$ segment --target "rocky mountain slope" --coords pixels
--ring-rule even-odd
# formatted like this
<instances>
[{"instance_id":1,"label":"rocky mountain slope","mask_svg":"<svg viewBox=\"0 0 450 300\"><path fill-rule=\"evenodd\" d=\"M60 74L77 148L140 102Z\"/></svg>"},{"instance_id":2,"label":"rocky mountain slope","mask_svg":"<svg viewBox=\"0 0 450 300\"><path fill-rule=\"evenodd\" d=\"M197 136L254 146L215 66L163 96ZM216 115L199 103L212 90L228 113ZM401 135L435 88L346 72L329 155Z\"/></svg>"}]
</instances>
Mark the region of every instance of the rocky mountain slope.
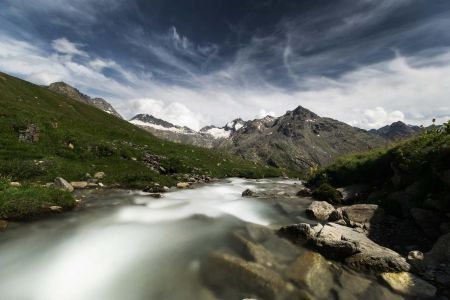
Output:
<instances>
[{"instance_id":1,"label":"rocky mountain slope","mask_svg":"<svg viewBox=\"0 0 450 300\"><path fill-rule=\"evenodd\" d=\"M417 135L424 129L418 126L408 125L400 121L398 121L391 124L378 129L374 129L370 130L370 132L378 135L389 140L397 141L413 137Z\"/></svg>"},{"instance_id":2,"label":"rocky mountain slope","mask_svg":"<svg viewBox=\"0 0 450 300\"><path fill-rule=\"evenodd\" d=\"M113 115L119 118L122 118L120 114L114 109L112 105L105 100L101 98L92 98L86 95L81 93L80 91L73 87L63 82L57 82L50 84L47 88L52 91L62 95L83 103L88 104L108 113Z\"/></svg>"},{"instance_id":3,"label":"rocky mountain slope","mask_svg":"<svg viewBox=\"0 0 450 300\"><path fill-rule=\"evenodd\" d=\"M368 132L329 118L323 118L300 106L293 111L289 111L284 115L278 118L267 116L261 119L246 121L236 119L230 122L223 127L208 126L203 128L198 132L185 127L180 127L148 115L138 115L129 122L144 128L157 136L168 140L195 145L208 148L223 149L229 152L240 156L245 159L278 167L304 171L313 167L325 165L341 155L369 149L387 144L387 138L375 132Z\"/></svg>"},{"instance_id":4,"label":"rocky mountain slope","mask_svg":"<svg viewBox=\"0 0 450 300\"><path fill-rule=\"evenodd\" d=\"M289 168L301 171L307 170L313 167L325 165L344 154L368 149L386 144L384 139L376 135L329 118L323 118L300 106L278 118L268 117L246 122L244 126L218 146L249 160L265 163L275 167Z\"/></svg>"}]
</instances>

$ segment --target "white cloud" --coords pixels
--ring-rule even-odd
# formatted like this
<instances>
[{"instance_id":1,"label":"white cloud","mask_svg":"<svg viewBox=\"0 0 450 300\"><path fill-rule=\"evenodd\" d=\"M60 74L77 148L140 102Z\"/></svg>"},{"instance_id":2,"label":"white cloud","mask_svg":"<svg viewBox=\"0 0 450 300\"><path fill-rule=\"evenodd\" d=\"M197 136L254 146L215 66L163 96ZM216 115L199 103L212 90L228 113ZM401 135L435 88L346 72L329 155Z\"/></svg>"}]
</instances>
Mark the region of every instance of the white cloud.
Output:
<instances>
[{"instance_id":1,"label":"white cloud","mask_svg":"<svg viewBox=\"0 0 450 300\"><path fill-rule=\"evenodd\" d=\"M52 43L52 48L56 51L61 54L72 55L76 55L88 57L88 54L84 51L80 50L79 47L83 46L83 45L71 42L65 38L58 38L60 39L53 40Z\"/></svg>"},{"instance_id":2,"label":"white cloud","mask_svg":"<svg viewBox=\"0 0 450 300\"><path fill-rule=\"evenodd\" d=\"M68 47L58 48L59 53L48 53L34 44L21 41L0 34L0 68L3 72L14 74L39 84L48 84L55 81L63 80L87 93L95 87L95 94L91 96L101 96L111 101L123 115L129 118L138 113L149 113L178 125L185 125L195 129L211 124L221 126L238 117L249 119L266 115L281 115L301 104L320 115L333 118L365 128L379 127L398 120L413 124L429 125L433 117L442 122L449 118L448 94L450 96L450 49L441 49L441 55L425 53L421 56L413 57L404 57L400 55L390 60L371 65L363 66L335 79L323 77L310 77L297 81L298 87L290 90L281 89L262 81L240 82L242 70L254 71L256 77L258 68L241 56L227 67L206 75L193 74L185 77L191 86L170 85L154 81L151 74L137 74L106 58L94 56L88 53L75 61L72 56L78 51L82 51L78 45L68 40L64 45L76 45L72 48ZM113 68L126 79L127 83L122 83L101 73L105 68ZM161 48L161 57L165 57ZM190 70L187 65L181 67ZM171 63L176 64L175 59Z\"/></svg>"},{"instance_id":3,"label":"white cloud","mask_svg":"<svg viewBox=\"0 0 450 300\"><path fill-rule=\"evenodd\" d=\"M387 112L383 107L377 107L373 109L368 109L364 110L361 119L352 121L351 125L359 127L368 128L379 128L387 124L390 124L397 121L404 121L404 115L401 111L397 111ZM354 113L360 113L357 109Z\"/></svg>"},{"instance_id":4,"label":"white cloud","mask_svg":"<svg viewBox=\"0 0 450 300\"><path fill-rule=\"evenodd\" d=\"M258 114L255 116L258 118L263 118L267 116L275 116L275 112L271 111L267 111L264 109L260 109Z\"/></svg>"}]
</instances>

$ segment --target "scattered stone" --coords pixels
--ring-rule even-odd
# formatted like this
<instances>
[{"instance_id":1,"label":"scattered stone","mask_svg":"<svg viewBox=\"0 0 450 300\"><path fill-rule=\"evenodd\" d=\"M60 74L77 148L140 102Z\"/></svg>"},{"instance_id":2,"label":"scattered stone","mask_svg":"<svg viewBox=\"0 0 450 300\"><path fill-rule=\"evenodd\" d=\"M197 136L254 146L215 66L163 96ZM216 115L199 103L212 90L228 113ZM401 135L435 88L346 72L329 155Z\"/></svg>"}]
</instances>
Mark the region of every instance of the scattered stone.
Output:
<instances>
[{"instance_id":1,"label":"scattered stone","mask_svg":"<svg viewBox=\"0 0 450 300\"><path fill-rule=\"evenodd\" d=\"M396 292L409 296L424 297L433 297L437 291L435 287L418 277L410 273L406 272L394 273L389 272L383 273L380 276L389 287Z\"/></svg>"},{"instance_id":2,"label":"scattered stone","mask_svg":"<svg viewBox=\"0 0 450 300\"><path fill-rule=\"evenodd\" d=\"M79 181L77 182L70 182L70 183L74 189L83 189L87 187L88 186L88 182L84 181Z\"/></svg>"},{"instance_id":3,"label":"scattered stone","mask_svg":"<svg viewBox=\"0 0 450 300\"><path fill-rule=\"evenodd\" d=\"M189 188L190 184L191 183L185 182L178 182L176 186L177 188L182 189Z\"/></svg>"},{"instance_id":4,"label":"scattered stone","mask_svg":"<svg viewBox=\"0 0 450 300\"><path fill-rule=\"evenodd\" d=\"M248 189L244 190L242 193L242 197L249 197L253 195L254 193L252 190Z\"/></svg>"},{"instance_id":5,"label":"scattered stone","mask_svg":"<svg viewBox=\"0 0 450 300\"><path fill-rule=\"evenodd\" d=\"M309 224L303 223L299 223L301 224L294 224L281 227L278 232L280 236L281 236L288 239L292 242L296 244L303 244L315 238L316 233L315 232L311 227Z\"/></svg>"},{"instance_id":6,"label":"scattered stone","mask_svg":"<svg viewBox=\"0 0 450 300\"><path fill-rule=\"evenodd\" d=\"M55 186L56 185L52 182L49 182L44 185L46 188L50 188Z\"/></svg>"},{"instance_id":7,"label":"scattered stone","mask_svg":"<svg viewBox=\"0 0 450 300\"><path fill-rule=\"evenodd\" d=\"M13 187L20 187L21 185L21 183L19 182L10 182L10 186Z\"/></svg>"},{"instance_id":8,"label":"scattered stone","mask_svg":"<svg viewBox=\"0 0 450 300\"><path fill-rule=\"evenodd\" d=\"M162 195L158 193L152 193L154 194L150 194L149 196L156 199L162 198Z\"/></svg>"},{"instance_id":9,"label":"scattered stone","mask_svg":"<svg viewBox=\"0 0 450 300\"><path fill-rule=\"evenodd\" d=\"M52 212L61 213L63 210L64 209L60 206L50 206L49 208Z\"/></svg>"},{"instance_id":10,"label":"scattered stone","mask_svg":"<svg viewBox=\"0 0 450 300\"><path fill-rule=\"evenodd\" d=\"M248 262L240 258L228 254L217 252L210 254L205 262L202 266L201 271L202 277L206 284L216 290L222 291L226 286L241 292L249 293L266 299L276 299L287 292L288 286L283 280L279 274L254 262Z\"/></svg>"},{"instance_id":11,"label":"scattered stone","mask_svg":"<svg viewBox=\"0 0 450 300\"><path fill-rule=\"evenodd\" d=\"M297 192L296 195L300 197L311 197L312 195L312 191L308 188L303 188Z\"/></svg>"},{"instance_id":12,"label":"scattered stone","mask_svg":"<svg viewBox=\"0 0 450 300\"><path fill-rule=\"evenodd\" d=\"M68 147L71 149L74 149L74 145L72 143L68 143Z\"/></svg>"},{"instance_id":13,"label":"scattered stone","mask_svg":"<svg viewBox=\"0 0 450 300\"><path fill-rule=\"evenodd\" d=\"M2 232L6 230L8 226L8 222L5 220L0 220L0 231Z\"/></svg>"},{"instance_id":14,"label":"scattered stone","mask_svg":"<svg viewBox=\"0 0 450 300\"><path fill-rule=\"evenodd\" d=\"M93 182L87 184L87 188L97 188L99 185L96 183L91 183Z\"/></svg>"},{"instance_id":15,"label":"scattered stone","mask_svg":"<svg viewBox=\"0 0 450 300\"><path fill-rule=\"evenodd\" d=\"M326 299L328 296L333 285L333 277L328 264L324 257L318 253L314 252L308 252L296 258L286 271L285 276L301 288L306 288L314 295L321 299Z\"/></svg>"},{"instance_id":16,"label":"scattered stone","mask_svg":"<svg viewBox=\"0 0 450 300\"><path fill-rule=\"evenodd\" d=\"M39 141L40 134L40 130L38 126L35 124L30 124L24 129L20 129L19 132L19 140L20 142L29 143L34 143Z\"/></svg>"},{"instance_id":17,"label":"scattered stone","mask_svg":"<svg viewBox=\"0 0 450 300\"><path fill-rule=\"evenodd\" d=\"M424 255L421 251L415 250L408 252L408 258L407 256L408 261L414 262L415 261L422 261L424 259Z\"/></svg>"},{"instance_id":18,"label":"scattered stone","mask_svg":"<svg viewBox=\"0 0 450 300\"><path fill-rule=\"evenodd\" d=\"M71 184L66 181L66 180L61 177L56 177L54 181L54 186L60 189L70 192L72 192L74 189Z\"/></svg>"},{"instance_id":19,"label":"scattered stone","mask_svg":"<svg viewBox=\"0 0 450 300\"><path fill-rule=\"evenodd\" d=\"M104 184L100 182L99 184L98 182L99 187L103 187L102 188L106 186Z\"/></svg>"},{"instance_id":20,"label":"scattered stone","mask_svg":"<svg viewBox=\"0 0 450 300\"><path fill-rule=\"evenodd\" d=\"M97 172L94 174L94 178L99 179L101 179L105 177L107 175L103 172Z\"/></svg>"},{"instance_id":21,"label":"scattered stone","mask_svg":"<svg viewBox=\"0 0 450 300\"><path fill-rule=\"evenodd\" d=\"M308 216L314 219L315 219L323 221L329 220L328 219L330 215L335 209L332 205L325 201L315 201L310 204L310 205L305 211L307 215Z\"/></svg>"}]
</instances>

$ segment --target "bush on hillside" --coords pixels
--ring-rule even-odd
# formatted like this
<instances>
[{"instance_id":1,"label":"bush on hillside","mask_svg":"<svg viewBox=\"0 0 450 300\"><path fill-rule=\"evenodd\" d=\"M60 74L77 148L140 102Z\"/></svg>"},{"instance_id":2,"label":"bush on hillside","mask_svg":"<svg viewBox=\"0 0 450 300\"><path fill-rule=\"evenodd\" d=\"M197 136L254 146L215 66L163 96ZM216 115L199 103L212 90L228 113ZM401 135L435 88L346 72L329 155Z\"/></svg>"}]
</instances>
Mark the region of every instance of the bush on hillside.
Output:
<instances>
[{"instance_id":1,"label":"bush on hillside","mask_svg":"<svg viewBox=\"0 0 450 300\"><path fill-rule=\"evenodd\" d=\"M313 198L320 200L329 202L335 204L339 204L342 200L342 193L337 190L330 185L326 183L324 183L314 190L312 194Z\"/></svg>"}]
</instances>

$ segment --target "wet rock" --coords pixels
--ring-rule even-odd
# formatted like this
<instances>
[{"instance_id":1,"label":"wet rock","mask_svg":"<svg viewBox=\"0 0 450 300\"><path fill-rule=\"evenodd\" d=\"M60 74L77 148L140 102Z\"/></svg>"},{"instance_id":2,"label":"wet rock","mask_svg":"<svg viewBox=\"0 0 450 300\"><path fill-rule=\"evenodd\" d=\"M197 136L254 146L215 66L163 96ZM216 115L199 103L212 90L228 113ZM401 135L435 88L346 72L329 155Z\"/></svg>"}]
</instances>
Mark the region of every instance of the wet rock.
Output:
<instances>
[{"instance_id":1,"label":"wet rock","mask_svg":"<svg viewBox=\"0 0 450 300\"><path fill-rule=\"evenodd\" d=\"M438 239L429 252L425 253L424 261L428 264L434 264L445 263L450 262L450 233L448 233L443 235Z\"/></svg>"},{"instance_id":2,"label":"wet rock","mask_svg":"<svg viewBox=\"0 0 450 300\"><path fill-rule=\"evenodd\" d=\"M244 190L242 193L242 197L249 197L254 195L254 192L252 190L248 189Z\"/></svg>"},{"instance_id":3,"label":"wet rock","mask_svg":"<svg viewBox=\"0 0 450 300\"><path fill-rule=\"evenodd\" d=\"M8 226L8 222L5 220L0 220L0 231L4 231L6 230Z\"/></svg>"},{"instance_id":4,"label":"wet rock","mask_svg":"<svg viewBox=\"0 0 450 300\"><path fill-rule=\"evenodd\" d=\"M342 211L343 210L335 210L332 212L331 213L328 218L328 221L333 222L341 220L343 218Z\"/></svg>"},{"instance_id":5,"label":"wet rock","mask_svg":"<svg viewBox=\"0 0 450 300\"><path fill-rule=\"evenodd\" d=\"M342 208L342 212L346 214L346 215L350 221L362 224L366 223L371 224L380 223L385 215L384 210L377 205L371 204L354 204L356 205L347 206Z\"/></svg>"},{"instance_id":6,"label":"wet rock","mask_svg":"<svg viewBox=\"0 0 450 300\"><path fill-rule=\"evenodd\" d=\"M54 181L54 186L57 188L70 192L72 192L74 189L71 184L69 184L66 180L61 177L56 177Z\"/></svg>"},{"instance_id":7,"label":"wet rock","mask_svg":"<svg viewBox=\"0 0 450 300\"><path fill-rule=\"evenodd\" d=\"M424 255L421 251L415 250L408 252L408 256L407 258L409 262L423 261L424 257Z\"/></svg>"},{"instance_id":8,"label":"wet rock","mask_svg":"<svg viewBox=\"0 0 450 300\"><path fill-rule=\"evenodd\" d=\"M19 182L10 182L10 186L13 187L20 187L21 185L21 183Z\"/></svg>"},{"instance_id":9,"label":"wet rock","mask_svg":"<svg viewBox=\"0 0 450 300\"><path fill-rule=\"evenodd\" d=\"M191 183L185 182L178 182L176 186L177 188L182 189L189 188L190 184Z\"/></svg>"},{"instance_id":10,"label":"wet rock","mask_svg":"<svg viewBox=\"0 0 450 300\"><path fill-rule=\"evenodd\" d=\"M79 181L77 182L70 182L70 183L74 189L83 189L87 187L88 186L88 182L84 181Z\"/></svg>"},{"instance_id":11,"label":"wet rock","mask_svg":"<svg viewBox=\"0 0 450 300\"><path fill-rule=\"evenodd\" d=\"M94 178L98 179L102 179L107 175L103 172L97 172L94 174Z\"/></svg>"},{"instance_id":12,"label":"wet rock","mask_svg":"<svg viewBox=\"0 0 450 300\"><path fill-rule=\"evenodd\" d=\"M317 297L323 299L327 298L333 285L333 276L329 268L328 263L322 255L314 252L308 252L295 259L285 272L286 277L288 278L300 288L305 288Z\"/></svg>"},{"instance_id":13,"label":"wet rock","mask_svg":"<svg viewBox=\"0 0 450 300\"><path fill-rule=\"evenodd\" d=\"M411 208L410 213L413 218L415 222L423 231L428 237L434 239L440 237L440 227L441 219L438 215L431 211L419 208Z\"/></svg>"},{"instance_id":14,"label":"wet rock","mask_svg":"<svg viewBox=\"0 0 450 300\"><path fill-rule=\"evenodd\" d=\"M379 275L385 283L394 291L408 296L423 297L430 297L434 296L437 290L434 286L430 284L418 277L410 273L406 272L402 272L398 273L383 273Z\"/></svg>"},{"instance_id":15,"label":"wet rock","mask_svg":"<svg viewBox=\"0 0 450 300\"><path fill-rule=\"evenodd\" d=\"M162 198L162 195L158 193L152 193L154 194L150 194L149 196L156 199Z\"/></svg>"},{"instance_id":16,"label":"wet rock","mask_svg":"<svg viewBox=\"0 0 450 300\"><path fill-rule=\"evenodd\" d=\"M166 190L157 183L154 183L148 186L144 189L143 190L144 192L153 193L164 193L165 191Z\"/></svg>"},{"instance_id":17,"label":"wet rock","mask_svg":"<svg viewBox=\"0 0 450 300\"><path fill-rule=\"evenodd\" d=\"M250 241L238 233L234 233L233 236L234 239L237 243L240 250L246 258L267 267L273 267L278 265L275 258L272 253L268 251L265 247L259 244L256 244Z\"/></svg>"},{"instance_id":18,"label":"wet rock","mask_svg":"<svg viewBox=\"0 0 450 300\"><path fill-rule=\"evenodd\" d=\"M206 284L215 290L220 291L229 288L242 292L248 293L266 299L277 299L286 293L288 289L288 285L283 280L279 274L254 262L248 262L240 258L228 254L217 252L210 254L201 269L201 275Z\"/></svg>"},{"instance_id":19,"label":"wet rock","mask_svg":"<svg viewBox=\"0 0 450 300\"><path fill-rule=\"evenodd\" d=\"M327 223L318 233L308 224L303 223L282 227L279 232L279 234L297 243L305 242L324 255L334 259L344 259L347 264L356 269L367 269L380 272L395 271L408 271L410 266L405 259L396 252L387 248L381 246L372 241L364 234L355 229L333 223Z\"/></svg>"},{"instance_id":20,"label":"wet rock","mask_svg":"<svg viewBox=\"0 0 450 300\"><path fill-rule=\"evenodd\" d=\"M311 197L312 195L312 191L308 188L303 188L297 192L296 195L300 197Z\"/></svg>"},{"instance_id":21,"label":"wet rock","mask_svg":"<svg viewBox=\"0 0 450 300\"><path fill-rule=\"evenodd\" d=\"M311 227L309 224L303 223L299 223L301 224L296 224L284 226L279 229L278 234L283 237L288 239L292 242L296 244L303 244L315 238L315 232Z\"/></svg>"},{"instance_id":22,"label":"wet rock","mask_svg":"<svg viewBox=\"0 0 450 300\"><path fill-rule=\"evenodd\" d=\"M63 212L63 208L60 206L51 206L49 207L50 211L57 213L59 213Z\"/></svg>"},{"instance_id":23,"label":"wet rock","mask_svg":"<svg viewBox=\"0 0 450 300\"><path fill-rule=\"evenodd\" d=\"M328 219L330 215L335 209L332 205L325 201L315 201L310 204L310 205L306 210L306 215L314 219L315 219L323 221L329 220Z\"/></svg>"}]
</instances>

